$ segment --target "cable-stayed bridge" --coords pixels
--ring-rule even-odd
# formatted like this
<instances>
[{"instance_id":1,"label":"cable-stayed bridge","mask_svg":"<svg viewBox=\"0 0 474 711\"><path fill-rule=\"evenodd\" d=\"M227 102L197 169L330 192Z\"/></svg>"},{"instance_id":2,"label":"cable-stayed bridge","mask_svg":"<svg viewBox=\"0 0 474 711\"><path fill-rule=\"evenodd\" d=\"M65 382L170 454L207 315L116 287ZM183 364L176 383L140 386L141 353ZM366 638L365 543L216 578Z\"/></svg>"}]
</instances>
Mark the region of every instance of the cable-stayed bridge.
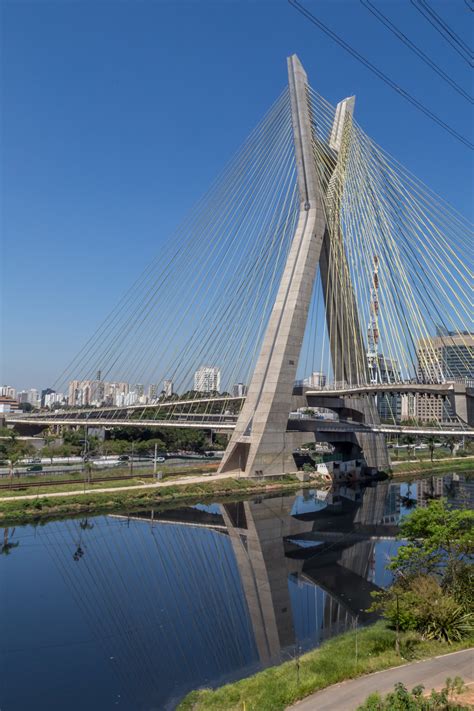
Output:
<instances>
[{"instance_id":1,"label":"cable-stayed bridge","mask_svg":"<svg viewBox=\"0 0 474 711\"><path fill-rule=\"evenodd\" d=\"M220 471L256 476L294 470L293 450L310 439L323 439L381 469L388 465L386 434L404 431L473 433L474 343L470 310L472 231L468 222L382 149L361 128L353 118L355 99L349 96L334 107L312 89L296 55L288 59L289 84L215 182L174 233L167 246L149 266L58 379L55 388L69 391L69 409L46 413L9 416L10 423L116 426L203 427L232 432ZM393 412L393 398L418 398L424 407L425 423L416 429L401 427L399 413ZM157 383L172 382L176 395L165 392L146 403L126 403L126 383ZM289 412L308 407L323 407L338 414L338 422L292 419ZM299 385L296 379L309 373L325 374L319 383ZM245 384L246 395L231 396L235 384ZM381 418L379 400L385 401L385 416Z\"/></svg>"}]
</instances>

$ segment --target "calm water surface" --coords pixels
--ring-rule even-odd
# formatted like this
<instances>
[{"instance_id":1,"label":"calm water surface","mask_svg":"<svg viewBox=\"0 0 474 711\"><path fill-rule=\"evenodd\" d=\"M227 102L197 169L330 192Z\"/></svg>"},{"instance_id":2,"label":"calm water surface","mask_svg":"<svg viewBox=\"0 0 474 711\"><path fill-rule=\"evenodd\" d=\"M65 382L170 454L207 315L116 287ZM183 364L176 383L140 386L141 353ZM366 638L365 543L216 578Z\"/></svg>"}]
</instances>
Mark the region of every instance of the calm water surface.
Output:
<instances>
[{"instance_id":1,"label":"calm water surface","mask_svg":"<svg viewBox=\"0 0 474 711\"><path fill-rule=\"evenodd\" d=\"M473 505L474 483L461 475L446 475L408 484L382 482L370 487L339 487L329 493L309 490L297 494L168 510L76 519L4 530L0 570L0 711L125 709L132 711L172 710L191 688L220 685L313 647L348 628L369 622L370 593L391 582L385 564L396 549L397 524L408 508L423 505L432 497L447 496L456 506Z\"/></svg>"}]
</instances>

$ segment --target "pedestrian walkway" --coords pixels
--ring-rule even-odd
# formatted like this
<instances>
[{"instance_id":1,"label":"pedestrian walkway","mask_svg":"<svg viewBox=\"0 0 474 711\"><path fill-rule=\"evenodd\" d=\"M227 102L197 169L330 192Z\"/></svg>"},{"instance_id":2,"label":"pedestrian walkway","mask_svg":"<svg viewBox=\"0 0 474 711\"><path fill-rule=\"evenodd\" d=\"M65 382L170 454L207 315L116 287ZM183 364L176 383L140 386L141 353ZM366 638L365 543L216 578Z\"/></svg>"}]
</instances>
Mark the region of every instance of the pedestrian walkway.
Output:
<instances>
[{"instance_id":1,"label":"pedestrian walkway","mask_svg":"<svg viewBox=\"0 0 474 711\"><path fill-rule=\"evenodd\" d=\"M466 684L474 684L474 648L468 649L378 672L355 679L346 681L317 692L290 707L287 711L354 711L372 693L377 691L383 695L394 689L395 683L401 682L410 689L417 685L422 684L429 690L442 687L447 677L461 676Z\"/></svg>"}]
</instances>

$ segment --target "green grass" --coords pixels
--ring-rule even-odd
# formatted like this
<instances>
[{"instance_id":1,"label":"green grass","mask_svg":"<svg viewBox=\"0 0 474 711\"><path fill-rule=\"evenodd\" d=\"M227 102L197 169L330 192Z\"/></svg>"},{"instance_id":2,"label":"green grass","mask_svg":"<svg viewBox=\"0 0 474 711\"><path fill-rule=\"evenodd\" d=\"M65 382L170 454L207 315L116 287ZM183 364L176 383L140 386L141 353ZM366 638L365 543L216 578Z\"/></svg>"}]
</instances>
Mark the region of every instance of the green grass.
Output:
<instances>
[{"instance_id":1,"label":"green grass","mask_svg":"<svg viewBox=\"0 0 474 711\"><path fill-rule=\"evenodd\" d=\"M180 504L210 500L214 501L230 496L301 489L302 483L292 476L284 476L271 483L232 478L177 485L172 484L156 489L133 488L129 491L116 491L80 494L73 496L48 498L46 494L37 499L6 501L0 502L0 525L25 524L37 521L76 515L88 515L115 512L132 512L140 509L154 507L167 503Z\"/></svg>"},{"instance_id":2,"label":"green grass","mask_svg":"<svg viewBox=\"0 0 474 711\"><path fill-rule=\"evenodd\" d=\"M402 660L395 652L395 632L388 629L384 622L379 622L357 632L358 657L356 661L356 631L346 633L324 643L321 647L302 656L299 661L299 676L296 661L291 661L269 668L250 677L214 690L197 690L188 694L178 707L178 711L254 711L282 711L290 705L316 691L336 683L365 674L399 665L406 662L430 657L468 647L474 643L474 637L457 644L422 641L420 637L412 633L401 633L401 646Z\"/></svg>"},{"instance_id":3,"label":"green grass","mask_svg":"<svg viewBox=\"0 0 474 711\"><path fill-rule=\"evenodd\" d=\"M25 476L13 479L15 485L21 484L22 489L0 489L0 498L23 495L57 493L78 490L84 487L85 476L84 472L72 472L68 474L55 475L45 472L45 475ZM151 474L154 470L150 468L135 469L135 476L131 479L117 479L117 477L130 474L128 469L117 469L105 473L101 470L92 470L90 483L86 482L86 488L103 488L127 486L137 486L143 483L150 484L155 483L152 478L143 478L143 474ZM218 466L211 464L207 466L190 466L180 471L178 467L162 467L163 480L170 480L176 476L183 477L206 473L214 473ZM42 486L27 486L31 484L40 483L46 479L54 480L54 484L46 484ZM94 477L107 478L107 481L94 482ZM74 483L66 484L61 483L70 479L75 479ZM5 477L2 483L8 483L9 479Z\"/></svg>"},{"instance_id":4,"label":"green grass","mask_svg":"<svg viewBox=\"0 0 474 711\"><path fill-rule=\"evenodd\" d=\"M474 472L474 458L458 457L450 457L446 459L430 461L404 462L399 464L395 461L392 461L392 475L397 477L403 474L432 473L439 473L456 471L457 472Z\"/></svg>"}]
</instances>

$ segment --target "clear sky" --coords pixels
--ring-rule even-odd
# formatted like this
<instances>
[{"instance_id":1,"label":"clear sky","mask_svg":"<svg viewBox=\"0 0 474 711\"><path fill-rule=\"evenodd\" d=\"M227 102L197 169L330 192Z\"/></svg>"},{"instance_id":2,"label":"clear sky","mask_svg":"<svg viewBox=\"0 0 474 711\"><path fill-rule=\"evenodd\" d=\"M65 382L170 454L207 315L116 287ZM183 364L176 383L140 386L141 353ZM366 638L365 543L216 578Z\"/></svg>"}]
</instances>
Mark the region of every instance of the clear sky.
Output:
<instances>
[{"instance_id":1,"label":"clear sky","mask_svg":"<svg viewBox=\"0 0 474 711\"><path fill-rule=\"evenodd\" d=\"M20 387L47 387L72 357L142 269L160 250L169 235L286 84L286 56L296 51L305 65L313 87L332 103L356 93L356 119L375 140L465 215L472 209L472 152L430 121L341 49L283 0L251 1L67 0L1 0L2 121L1 132L2 334L3 351L1 381ZM370 14L358 0L304 0L307 7L374 63L471 141L472 105L436 76ZM407 1L373 2L467 91L473 92L470 68ZM463 0L429 0L434 8L472 47L474 14Z\"/></svg>"}]
</instances>

